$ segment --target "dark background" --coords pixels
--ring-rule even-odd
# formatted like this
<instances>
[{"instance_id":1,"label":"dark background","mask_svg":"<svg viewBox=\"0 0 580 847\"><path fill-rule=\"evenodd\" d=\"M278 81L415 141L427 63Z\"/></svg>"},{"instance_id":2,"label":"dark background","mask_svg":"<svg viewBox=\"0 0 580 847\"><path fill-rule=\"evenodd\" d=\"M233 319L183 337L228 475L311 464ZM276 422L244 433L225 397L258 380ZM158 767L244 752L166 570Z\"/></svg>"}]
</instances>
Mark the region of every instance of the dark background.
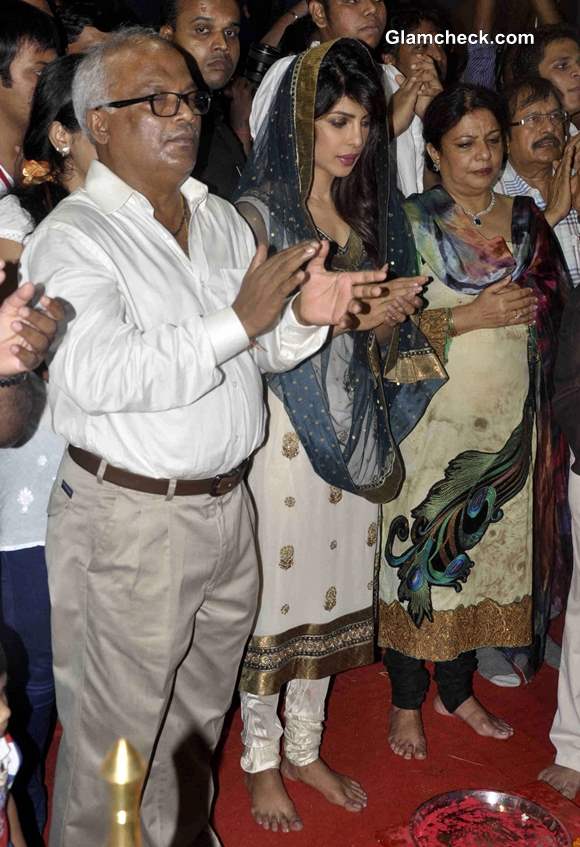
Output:
<instances>
[{"instance_id":1,"label":"dark background","mask_svg":"<svg viewBox=\"0 0 580 847\"><path fill-rule=\"evenodd\" d=\"M253 24L252 28L256 30L258 37L268 30L269 24L284 11L293 5L296 0L247 0L244 4L251 13ZM501 13L501 31L506 32L524 32L532 22L532 17L527 0L498 0L497 6ZM448 12L456 29L460 31L468 27L474 0L438 0L434 5ZM144 23L155 25L158 21L159 9L159 0L128 0L129 5L135 10ZM558 0L557 6L568 21L580 24L580 0ZM396 8L408 5L420 5L404 0L387 0L387 9L392 11Z\"/></svg>"}]
</instances>

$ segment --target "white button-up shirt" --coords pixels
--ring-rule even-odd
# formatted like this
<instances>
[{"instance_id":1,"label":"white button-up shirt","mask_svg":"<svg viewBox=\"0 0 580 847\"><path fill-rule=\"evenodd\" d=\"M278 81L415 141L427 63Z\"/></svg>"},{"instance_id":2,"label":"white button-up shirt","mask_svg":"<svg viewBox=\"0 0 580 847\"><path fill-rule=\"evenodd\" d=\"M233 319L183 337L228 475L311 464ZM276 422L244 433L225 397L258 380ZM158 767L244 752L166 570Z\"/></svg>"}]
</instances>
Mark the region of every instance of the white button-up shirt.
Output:
<instances>
[{"instance_id":1,"label":"white button-up shirt","mask_svg":"<svg viewBox=\"0 0 580 847\"><path fill-rule=\"evenodd\" d=\"M70 195L41 223L26 246L21 263L22 278L45 284L48 295L68 301L76 312L50 364L49 398L55 430L72 444L97 454L112 465L154 478L208 478L236 467L260 445L264 436L265 413L261 370L283 372L315 352L327 337L328 329L298 325L289 304L276 327L251 348L246 332L231 306L256 249L250 228L229 203L211 195L200 182L189 178L180 189L191 209L188 258L171 234L155 219L151 203L99 162L92 163L84 188Z\"/></svg>"},{"instance_id":2,"label":"white button-up shirt","mask_svg":"<svg viewBox=\"0 0 580 847\"><path fill-rule=\"evenodd\" d=\"M399 188L406 197L423 191L424 154L425 147L422 134L423 124L419 116L414 116L410 126L399 136L395 139L397 162L397 183ZM296 56L288 56L282 58L273 64L264 77L254 97L250 117L250 126L251 136L255 139L267 118L284 75ZM378 65L383 72L383 83L387 100L400 88L395 78L400 73L393 65ZM318 46L319 42L313 42L312 47Z\"/></svg>"}]
</instances>

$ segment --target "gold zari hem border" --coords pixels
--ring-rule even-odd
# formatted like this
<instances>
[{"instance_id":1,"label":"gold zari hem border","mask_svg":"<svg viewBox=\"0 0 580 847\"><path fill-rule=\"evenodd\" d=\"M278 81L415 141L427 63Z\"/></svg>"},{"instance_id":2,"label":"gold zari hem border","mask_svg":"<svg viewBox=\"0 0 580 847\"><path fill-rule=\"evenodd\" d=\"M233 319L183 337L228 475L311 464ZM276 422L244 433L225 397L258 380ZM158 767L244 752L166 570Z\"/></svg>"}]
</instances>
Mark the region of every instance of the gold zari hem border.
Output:
<instances>
[{"instance_id":1,"label":"gold zari hem border","mask_svg":"<svg viewBox=\"0 0 580 847\"><path fill-rule=\"evenodd\" d=\"M379 645L384 648L391 648L410 656L431 661L450 661L464 652L486 646L501 647L513 647L527 645L532 642L532 601L530 595L507 605L501 605L490 599L485 599L476 605L433 613L433 622L425 619L418 630L405 610L396 600L387 604L382 599L379 603Z\"/></svg>"},{"instance_id":2,"label":"gold zari hem border","mask_svg":"<svg viewBox=\"0 0 580 847\"><path fill-rule=\"evenodd\" d=\"M348 615L323 625L309 624L297 627L275 636L260 636L251 638L243 663L239 687L243 691L263 696L277 693L283 684L293 679L319 679L355 667L371 664L374 660L374 621L371 607Z\"/></svg>"},{"instance_id":3,"label":"gold zari hem border","mask_svg":"<svg viewBox=\"0 0 580 847\"><path fill-rule=\"evenodd\" d=\"M447 373L436 354L429 350L421 350L408 353L400 354L395 366L387 375L388 380L401 384L414 384L425 380L438 379L448 380Z\"/></svg>"}]
</instances>

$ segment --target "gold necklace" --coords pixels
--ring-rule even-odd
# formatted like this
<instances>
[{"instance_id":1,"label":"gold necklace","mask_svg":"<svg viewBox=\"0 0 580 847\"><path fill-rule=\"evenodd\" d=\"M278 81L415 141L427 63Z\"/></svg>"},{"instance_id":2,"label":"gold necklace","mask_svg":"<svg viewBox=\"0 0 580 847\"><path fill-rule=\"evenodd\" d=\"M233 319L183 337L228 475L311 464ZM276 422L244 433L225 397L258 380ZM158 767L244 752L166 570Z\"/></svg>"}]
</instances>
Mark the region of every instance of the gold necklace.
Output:
<instances>
[{"instance_id":1,"label":"gold necklace","mask_svg":"<svg viewBox=\"0 0 580 847\"><path fill-rule=\"evenodd\" d=\"M179 234L182 229L185 222L188 217L189 213L189 207L184 198L181 194L183 213L179 225L175 231L169 230L171 235L176 238Z\"/></svg>"}]
</instances>

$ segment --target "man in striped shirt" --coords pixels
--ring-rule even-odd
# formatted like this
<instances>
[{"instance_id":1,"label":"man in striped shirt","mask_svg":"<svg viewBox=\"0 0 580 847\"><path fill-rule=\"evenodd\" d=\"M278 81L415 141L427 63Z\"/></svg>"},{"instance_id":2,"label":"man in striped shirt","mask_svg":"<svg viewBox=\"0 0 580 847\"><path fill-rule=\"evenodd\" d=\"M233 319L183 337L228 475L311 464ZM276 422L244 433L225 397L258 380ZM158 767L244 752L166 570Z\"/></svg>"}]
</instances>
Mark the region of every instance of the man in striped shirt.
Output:
<instances>
[{"instance_id":1,"label":"man in striped shirt","mask_svg":"<svg viewBox=\"0 0 580 847\"><path fill-rule=\"evenodd\" d=\"M539 77L521 80L506 91L511 120L511 131L508 162L495 190L511 196L522 195L531 196L543 211L561 246L574 287L580 283L580 178L575 174L580 168L580 134L576 134L567 141L568 121L555 88L548 80Z\"/></svg>"}]
</instances>

